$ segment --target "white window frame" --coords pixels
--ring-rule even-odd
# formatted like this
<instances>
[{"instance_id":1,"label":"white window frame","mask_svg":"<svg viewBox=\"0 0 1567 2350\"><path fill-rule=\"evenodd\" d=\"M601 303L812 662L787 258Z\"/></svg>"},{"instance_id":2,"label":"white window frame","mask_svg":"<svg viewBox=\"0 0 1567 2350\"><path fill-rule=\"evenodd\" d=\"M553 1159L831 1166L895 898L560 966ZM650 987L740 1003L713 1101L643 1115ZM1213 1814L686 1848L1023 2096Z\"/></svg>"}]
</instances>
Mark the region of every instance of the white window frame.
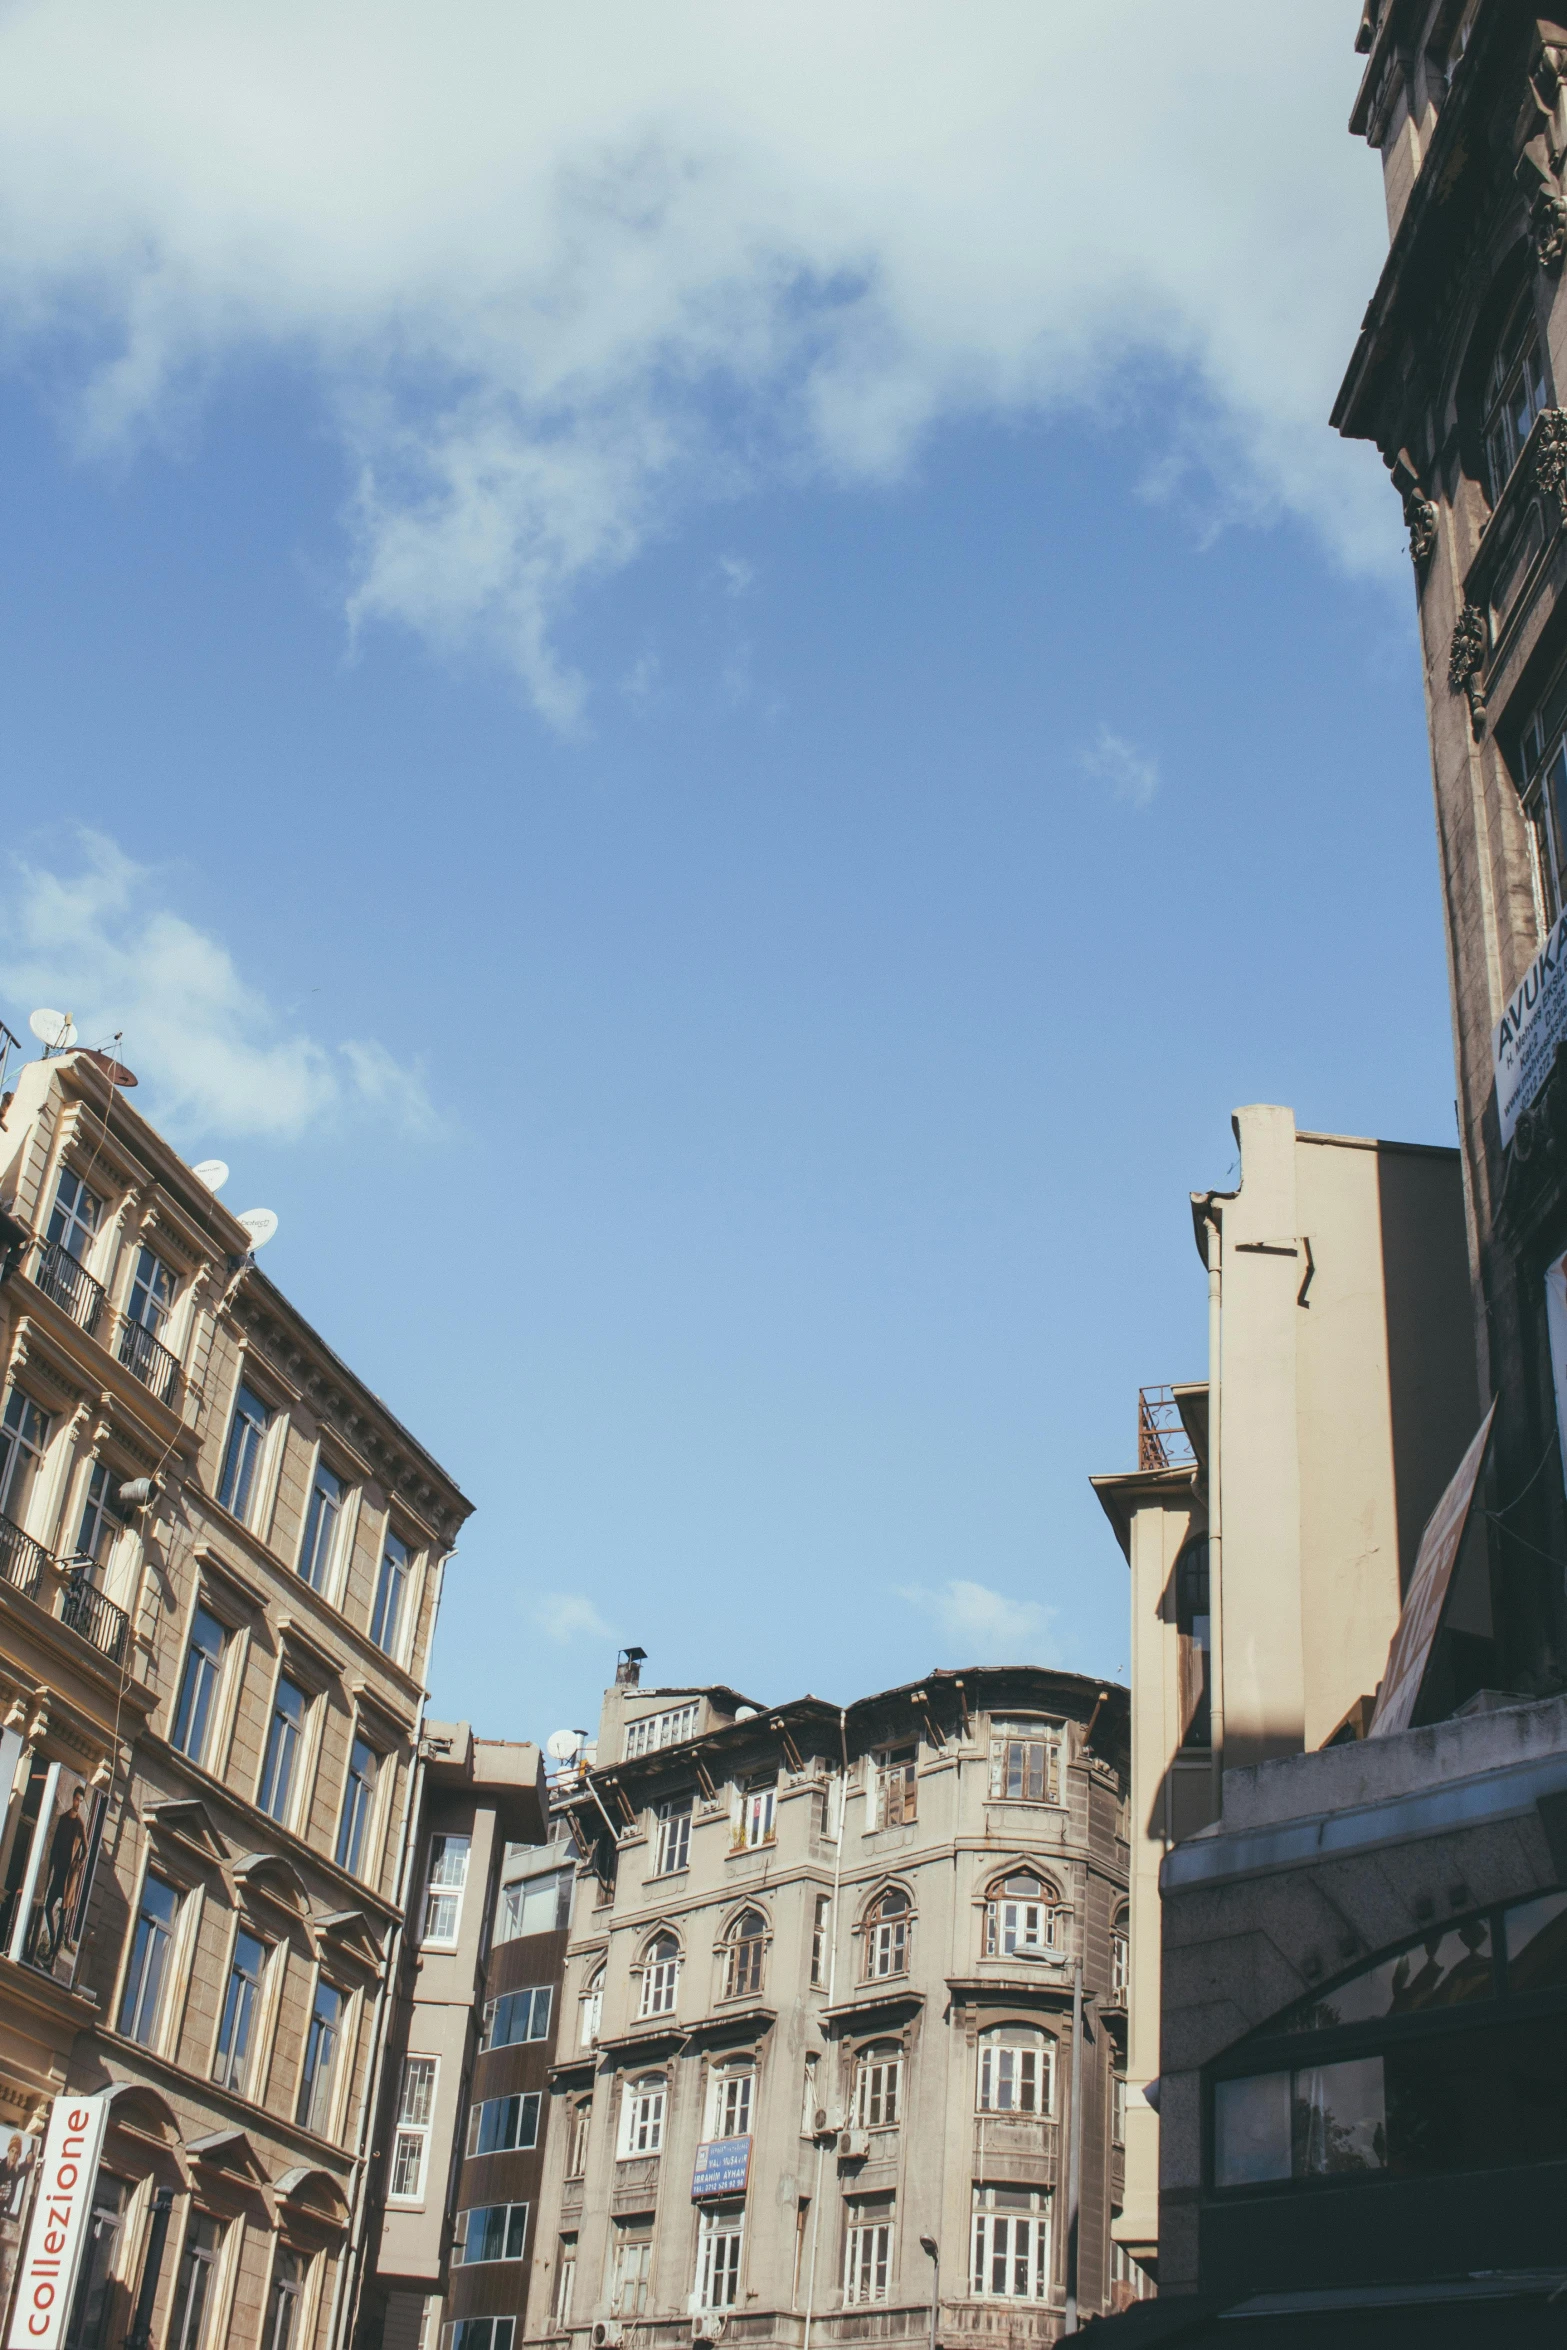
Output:
<instances>
[{"instance_id":1,"label":"white window frame","mask_svg":"<svg viewBox=\"0 0 1567 2350\"><path fill-rule=\"evenodd\" d=\"M980 2034L976 2094L976 2112L1019 2118L1047 2118L1054 2113L1056 2043L1053 2035L1034 2025L1000 2024ZM1023 2038L1026 2033L1037 2034L1037 2038ZM1005 2101L1010 2090L1012 2102Z\"/></svg>"},{"instance_id":2,"label":"white window frame","mask_svg":"<svg viewBox=\"0 0 1567 2350\"><path fill-rule=\"evenodd\" d=\"M888 2301L893 2270L897 2205L891 2192L879 2195L851 2198L847 2201L843 2293L844 2306L867 2306Z\"/></svg>"},{"instance_id":3,"label":"white window frame","mask_svg":"<svg viewBox=\"0 0 1567 2350\"><path fill-rule=\"evenodd\" d=\"M620 2161L662 2153L668 2102L669 2084L665 2074L639 2076L626 2082L623 2088L617 2153Z\"/></svg>"},{"instance_id":4,"label":"white window frame","mask_svg":"<svg viewBox=\"0 0 1567 2350\"><path fill-rule=\"evenodd\" d=\"M705 2310L733 2309L739 2302L745 2231L745 2205L729 2203L703 2206L699 2226L697 2292L698 2306Z\"/></svg>"},{"instance_id":5,"label":"white window frame","mask_svg":"<svg viewBox=\"0 0 1567 2350\"><path fill-rule=\"evenodd\" d=\"M699 1700L692 1700L684 1705L628 1722L625 1728L622 1759L634 1759L684 1741L697 1734L700 1706Z\"/></svg>"},{"instance_id":6,"label":"white window frame","mask_svg":"<svg viewBox=\"0 0 1567 2350\"><path fill-rule=\"evenodd\" d=\"M513 1992L498 1995L484 2003L479 2051L484 2052L492 2048L527 2044L547 2041L553 2006L553 1985L518 1986ZM496 2018L504 2004L525 1997L529 2000L528 2029L524 2034L497 2041L494 2036Z\"/></svg>"},{"instance_id":7,"label":"white window frame","mask_svg":"<svg viewBox=\"0 0 1567 2350\"><path fill-rule=\"evenodd\" d=\"M754 2062L746 2060L715 2068L710 2078L707 2138L711 2140L751 2136L756 2092L756 2068Z\"/></svg>"},{"instance_id":8,"label":"white window frame","mask_svg":"<svg viewBox=\"0 0 1567 2350\"><path fill-rule=\"evenodd\" d=\"M580 1997L579 2047L592 2047L600 2036L606 1971L605 1965L601 1962L590 1973Z\"/></svg>"},{"instance_id":9,"label":"white window frame","mask_svg":"<svg viewBox=\"0 0 1567 2350\"><path fill-rule=\"evenodd\" d=\"M905 1740L894 1746L877 1750L875 1757L875 1824L877 1830L914 1823L917 1818L917 1790L918 1740Z\"/></svg>"},{"instance_id":10,"label":"white window frame","mask_svg":"<svg viewBox=\"0 0 1567 2350\"><path fill-rule=\"evenodd\" d=\"M657 1836L654 1873L660 1876L687 1871L689 1865L690 1838L695 1798L687 1794L665 1799L656 1806Z\"/></svg>"},{"instance_id":11,"label":"white window frame","mask_svg":"<svg viewBox=\"0 0 1567 2350\"><path fill-rule=\"evenodd\" d=\"M755 1849L775 1841L777 1782L774 1777L763 1783L737 1789L739 1804L736 1841L742 1849Z\"/></svg>"},{"instance_id":12,"label":"white window frame","mask_svg":"<svg viewBox=\"0 0 1567 2350\"><path fill-rule=\"evenodd\" d=\"M498 2266L525 2260L527 2253L527 2231L530 2206L527 2202L508 2202L464 2206L457 2214L451 2254L451 2267L466 2269L477 2266ZM473 2258L468 2255L466 2223L476 2214L502 2211L506 2216L503 2226L503 2246L509 2242L513 2214L522 2213L521 2240L516 2250L505 2249Z\"/></svg>"},{"instance_id":13,"label":"white window frame","mask_svg":"<svg viewBox=\"0 0 1567 2350\"><path fill-rule=\"evenodd\" d=\"M429 2146L439 2080L440 2059L435 2056L410 2053L403 2058L391 2163L389 2167L388 2202L403 2205L421 2204L424 2198ZM412 2185L401 2188L396 2184L405 2153L411 2151L415 2165Z\"/></svg>"},{"instance_id":14,"label":"white window frame","mask_svg":"<svg viewBox=\"0 0 1567 2350\"><path fill-rule=\"evenodd\" d=\"M1060 1808L1062 1800L1063 1738L1060 1723L1044 1719L996 1717L991 1721L989 1794L991 1800ZM1044 1749L1040 1770L1041 1793L1031 1793L1032 1765L1024 1760L1017 1772L1022 1785L1017 1793L1009 1790L1015 1767L1009 1750L1014 1747L1028 1748L1037 1745Z\"/></svg>"},{"instance_id":15,"label":"white window frame","mask_svg":"<svg viewBox=\"0 0 1567 2350\"><path fill-rule=\"evenodd\" d=\"M653 2229L651 2221L640 2217L612 2222L610 2300L611 2314L617 2318L638 2317L645 2313L650 2292Z\"/></svg>"},{"instance_id":16,"label":"white window frame","mask_svg":"<svg viewBox=\"0 0 1567 2350\"><path fill-rule=\"evenodd\" d=\"M874 1981L902 1976L909 1973L914 1915L912 1900L902 1886L883 1886L876 1895L865 1923L865 1979ZM882 1904L890 1893L902 1893L907 1906L889 1916L882 1916Z\"/></svg>"},{"instance_id":17,"label":"white window frame","mask_svg":"<svg viewBox=\"0 0 1567 2350\"><path fill-rule=\"evenodd\" d=\"M902 2116L904 2052L898 2044L883 2042L863 2049L856 2060L854 2094L855 2128L867 2130L885 2130L897 2127Z\"/></svg>"},{"instance_id":18,"label":"white window frame","mask_svg":"<svg viewBox=\"0 0 1567 2350\"><path fill-rule=\"evenodd\" d=\"M1066 1949L1066 1911L1052 1885L1033 1869L1019 1869L992 1884L986 1901L985 1952L988 1957L1061 1959ZM1007 1886L1027 1879L1040 1887L1037 1899L1027 1894L1006 1892Z\"/></svg>"},{"instance_id":19,"label":"white window frame","mask_svg":"<svg viewBox=\"0 0 1567 2350\"><path fill-rule=\"evenodd\" d=\"M1048 2297L1052 2257L1053 2200L1049 2190L1010 2189L976 2186L973 2191L969 2283L973 2298L985 2300L1042 2302ZM1008 2206L997 2207L993 2199L999 2193L1030 2194L1031 2208L1026 2211ZM1029 2289L1019 2292L1013 2289L1020 2257L1029 2281ZM993 2281L996 2260L1005 2262L1009 2280L998 2288ZM1017 2242L1017 2230L1024 2231L1022 2245Z\"/></svg>"},{"instance_id":20,"label":"white window frame","mask_svg":"<svg viewBox=\"0 0 1567 2350\"><path fill-rule=\"evenodd\" d=\"M486 2154L531 2151L537 2148L541 2123L542 2093L537 2091L515 2091L504 2095L475 2101L469 2105L464 2159L474 2159ZM515 2106L516 2136L509 2140L497 2140L489 2146L481 2148L485 2117L493 2108ZM526 2134L531 2122L531 2135Z\"/></svg>"},{"instance_id":21,"label":"white window frame","mask_svg":"<svg viewBox=\"0 0 1567 2350\"><path fill-rule=\"evenodd\" d=\"M677 2009L682 1958L678 1939L666 1933L654 1937L646 1947L642 1962L642 1981L638 2017L644 2019L663 2015L673 2015ZM672 1946L672 1955L653 1956L667 1943Z\"/></svg>"},{"instance_id":22,"label":"white window frame","mask_svg":"<svg viewBox=\"0 0 1567 2350\"><path fill-rule=\"evenodd\" d=\"M575 2179L585 2176L587 2154L593 2127L593 2095L589 2093L577 2096L569 2103L565 2177Z\"/></svg>"},{"instance_id":23,"label":"white window frame","mask_svg":"<svg viewBox=\"0 0 1567 2350\"><path fill-rule=\"evenodd\" d=\"M423 1908L421 1948L453 1951L460 1940L463 1900L471 1857L472 1838L470 1833L437 1832L431 1835L427 1864Z\"/></svg>"},{"instance_id":24,"label":"white window frame","mask_svg":"<svg viewBox=\"0 0 1567 2350\"><path fill-rule=\"evenodd\" d=\"M556 2331L565 2331L570 2324L578 2258L578 2236L574 2233L560 2236L553 2304Z\"/></svg>"}]
</instances>

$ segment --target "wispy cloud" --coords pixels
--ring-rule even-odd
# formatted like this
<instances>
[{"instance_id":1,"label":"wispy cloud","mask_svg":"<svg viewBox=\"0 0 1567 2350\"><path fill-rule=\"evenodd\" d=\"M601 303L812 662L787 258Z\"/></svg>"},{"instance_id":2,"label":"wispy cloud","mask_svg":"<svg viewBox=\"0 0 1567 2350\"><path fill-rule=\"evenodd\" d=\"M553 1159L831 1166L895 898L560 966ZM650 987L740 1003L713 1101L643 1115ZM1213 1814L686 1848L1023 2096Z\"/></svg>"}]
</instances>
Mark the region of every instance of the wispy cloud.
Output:
<instances>
[{"instance_id":1,"label":"wispy cloud","mask_svg":"<svg viewBox=\"0 0 1567 2350\"><path fill-rule=\"evenodd\" d=\"M0 953L0 990L24 1012L43 1003L71 1012L83 1043L102 1044L122 1034L122 1052L144 1088L137 1098L177 1139L255 1136L290 1142L313 1125L366 1111L412 1135L428 1132L438 1123L419 1073L375 1039L328 1042L291 1029L259 988L242 977L223 942L162 903L163 879L101 833L83 832L81 865L68 874L12 859Z\"/></svg>"},{"instance_id":2,"label":"wispy cloud","mask_svg":"<svg viewBox=\"0 0 1567 2350\"><path fill-rule=\"evenodd\" d=\"M1102 784L1115 799L1136 808L1146 807L1157 793L1160 778L1157 761L1102 723L1091 745L1079 755L1084 772Z\"/></svg>"},{"instance_id":3,"label":"wispy cloud","mask_svg":"<svg viewBox=\"0 0 1567 2350\"><path fill-rule=\"evenodd\" d=\"M1059 1611L1038 1601L1017 1600L976 1581L954 1577L933 1590L922 1586L898 1587L896 1597L935 1624L946 1656L953 1664L1058 1663L1062 1661L1053 1631Z\"/></svg>"},{"instance_id":4,"label":"wispy cloud","mask_svg":"<svg viewBox=\"0 0 1567 2350\"><path fill-rule=\"evenodd\" d=\"M592 12L485 0L447 11L351 0L78 1L0 12L0 283L10 351L50 362L82 447L102 449L187 420L224 372L279 355L316 391L343 450L353 624L397 623L442 646L482 644L511 665L552 724L578 724L590 685L555 648L562 610L693 503L789 484L894 482L942 424L1085 410L1127 432L1137 451L1128 484L1177 462L1186 500L1228 520L1303 516L1348 564L1399 566L1397 512L1375 454L1340 443L1323 423L1386 244L1378 170L1341 127L1358 72L1343 14L1314 0L1189 0L1177 45L1155 0L1106 9L1006 0L980 12L919 0L772 0L716 12L707 0L608 0ZM1107 140L1096 93L1115 87L1118 135ZM1158 156L1157 200L1126 155ZM1158 55L1158 72L1125 72L1125 58Z\"/></svg>"},{"instance_id":5,"label":"wispy cloud","mask_svg":"<svg viewBox=\"0 0 1567 2350\"><path fill-rule=\"evenodd\" d=\"M534 1619L545 1637L564 1646L584 1636L607 1642L614 1638L611 1630L593 1601L584 1595L572 1593L552 1593L539 1600L533 1608Z\"/></svg>"},{"instance_id":6,"label":"wispy cloud","mask_svg":"<svg viewBox=\"0 0 1567 2350\"><path fill-rule=\"evenodd\" d=\"M719 570L724 582L725 592L731 597L737 599L747 594L755 582L756 572L753 564L741 557L725 555L719 558Z\"/></svg>"}]
</instances>

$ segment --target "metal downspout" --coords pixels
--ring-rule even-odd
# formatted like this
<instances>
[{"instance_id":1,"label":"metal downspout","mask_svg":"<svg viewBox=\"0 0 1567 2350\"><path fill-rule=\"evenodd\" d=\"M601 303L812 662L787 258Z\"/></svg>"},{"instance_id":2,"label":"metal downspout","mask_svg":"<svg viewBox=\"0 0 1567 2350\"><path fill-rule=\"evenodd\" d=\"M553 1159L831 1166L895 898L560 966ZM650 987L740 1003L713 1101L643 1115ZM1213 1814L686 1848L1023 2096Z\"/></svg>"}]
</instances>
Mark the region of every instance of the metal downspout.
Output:
<instances>
[{"instance_id":1,"label":"metal downspout","mask_svg":"<svg viewBox=\"0 0 1567 2350\"><path fill-rule=\"evenodd\" d=\"M842 1859L846 1833L846 1810L848 1786L848 1764L846 1734L846 1709L840 1708L840 1739L841 1767L829 1947L827 2005L831 2010L835 1997ZM814 2308L814 2295L821 2207L821 2189L826 2143L818 2137L812 2209L811 2239L802 2345L802 2350L810 2350Z\"/></svg>"}]
</instances>

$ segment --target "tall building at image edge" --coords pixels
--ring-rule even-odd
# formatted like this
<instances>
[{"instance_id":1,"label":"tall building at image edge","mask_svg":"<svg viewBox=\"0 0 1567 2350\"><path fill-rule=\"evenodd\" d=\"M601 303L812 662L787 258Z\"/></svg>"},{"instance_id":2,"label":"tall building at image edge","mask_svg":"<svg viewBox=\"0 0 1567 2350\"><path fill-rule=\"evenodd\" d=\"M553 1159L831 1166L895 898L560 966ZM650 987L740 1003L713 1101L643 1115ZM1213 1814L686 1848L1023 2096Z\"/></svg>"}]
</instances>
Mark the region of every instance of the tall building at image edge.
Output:
<instances>
[{"instance_id":1,"label":"tall building at image edge","mask_svg":"<svg viewBox=\"0 0 1567 2350\"><path fill-rule=\"evenodd\" d=\"M413 1788L424 1675L446 1559L470 1507L448 1473L327 1345L253 1261L251 1233L130 1103L123 1070L76 1049L22 1066L0 1108L0 1788L0 2291L24 2340L48 2307L65 2350L115 2350L130 2335L168 2350L307 2350L335 2339L351 2296L374 2085L387 2018L387 1968L410 1892ZM51 2115L69 2124L73 2197L63 2250L38 2232Z\"/></svg>"}]
</instances>

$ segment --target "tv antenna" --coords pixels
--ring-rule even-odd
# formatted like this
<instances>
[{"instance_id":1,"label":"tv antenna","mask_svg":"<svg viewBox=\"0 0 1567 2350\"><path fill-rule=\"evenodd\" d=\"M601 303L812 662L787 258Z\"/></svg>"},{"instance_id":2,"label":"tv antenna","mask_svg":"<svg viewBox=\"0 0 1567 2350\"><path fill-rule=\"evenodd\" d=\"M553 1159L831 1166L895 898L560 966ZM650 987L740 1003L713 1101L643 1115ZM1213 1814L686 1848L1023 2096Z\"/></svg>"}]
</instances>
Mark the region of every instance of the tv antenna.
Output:
<instances>
[{"instance_id":1,"label":"tv antenna","mask_svg":"<svg viewBox=\"0 0 1567 2350\"><path fill-rule=\"evenodd\" d=\"M276 1234L279 1220L275 1212L265 1208L256 1208L240 1213L236 1220L249 1233L252 1255L264 1246Z\"/></svg>"},{"instance_id":2,"label":"tv antenna","mask_svg":"<svg viewBox=\"0 0 1567 2350\"><path fill-rule=\"evenodd\" d=\"M76 1043L78 1031L70 1014L41 1006L30 1014L29 1026L33 1036L44 1045L46 1058L52 1053L64 1052Z\"/></svg>"},{"instance_id":3,"label":"tv antenna","mask_svg":"<svg viewBox=\"0 0 1567 2350\"><path fill-rule=\"evenodd\" d=\"M192 1172L203 1185L214 1193L220 1190L228 1178L230 1171L228 1164L220 1159L213 1158L199 1163L193 1167Z\"/></svg>"}]
</instances>

